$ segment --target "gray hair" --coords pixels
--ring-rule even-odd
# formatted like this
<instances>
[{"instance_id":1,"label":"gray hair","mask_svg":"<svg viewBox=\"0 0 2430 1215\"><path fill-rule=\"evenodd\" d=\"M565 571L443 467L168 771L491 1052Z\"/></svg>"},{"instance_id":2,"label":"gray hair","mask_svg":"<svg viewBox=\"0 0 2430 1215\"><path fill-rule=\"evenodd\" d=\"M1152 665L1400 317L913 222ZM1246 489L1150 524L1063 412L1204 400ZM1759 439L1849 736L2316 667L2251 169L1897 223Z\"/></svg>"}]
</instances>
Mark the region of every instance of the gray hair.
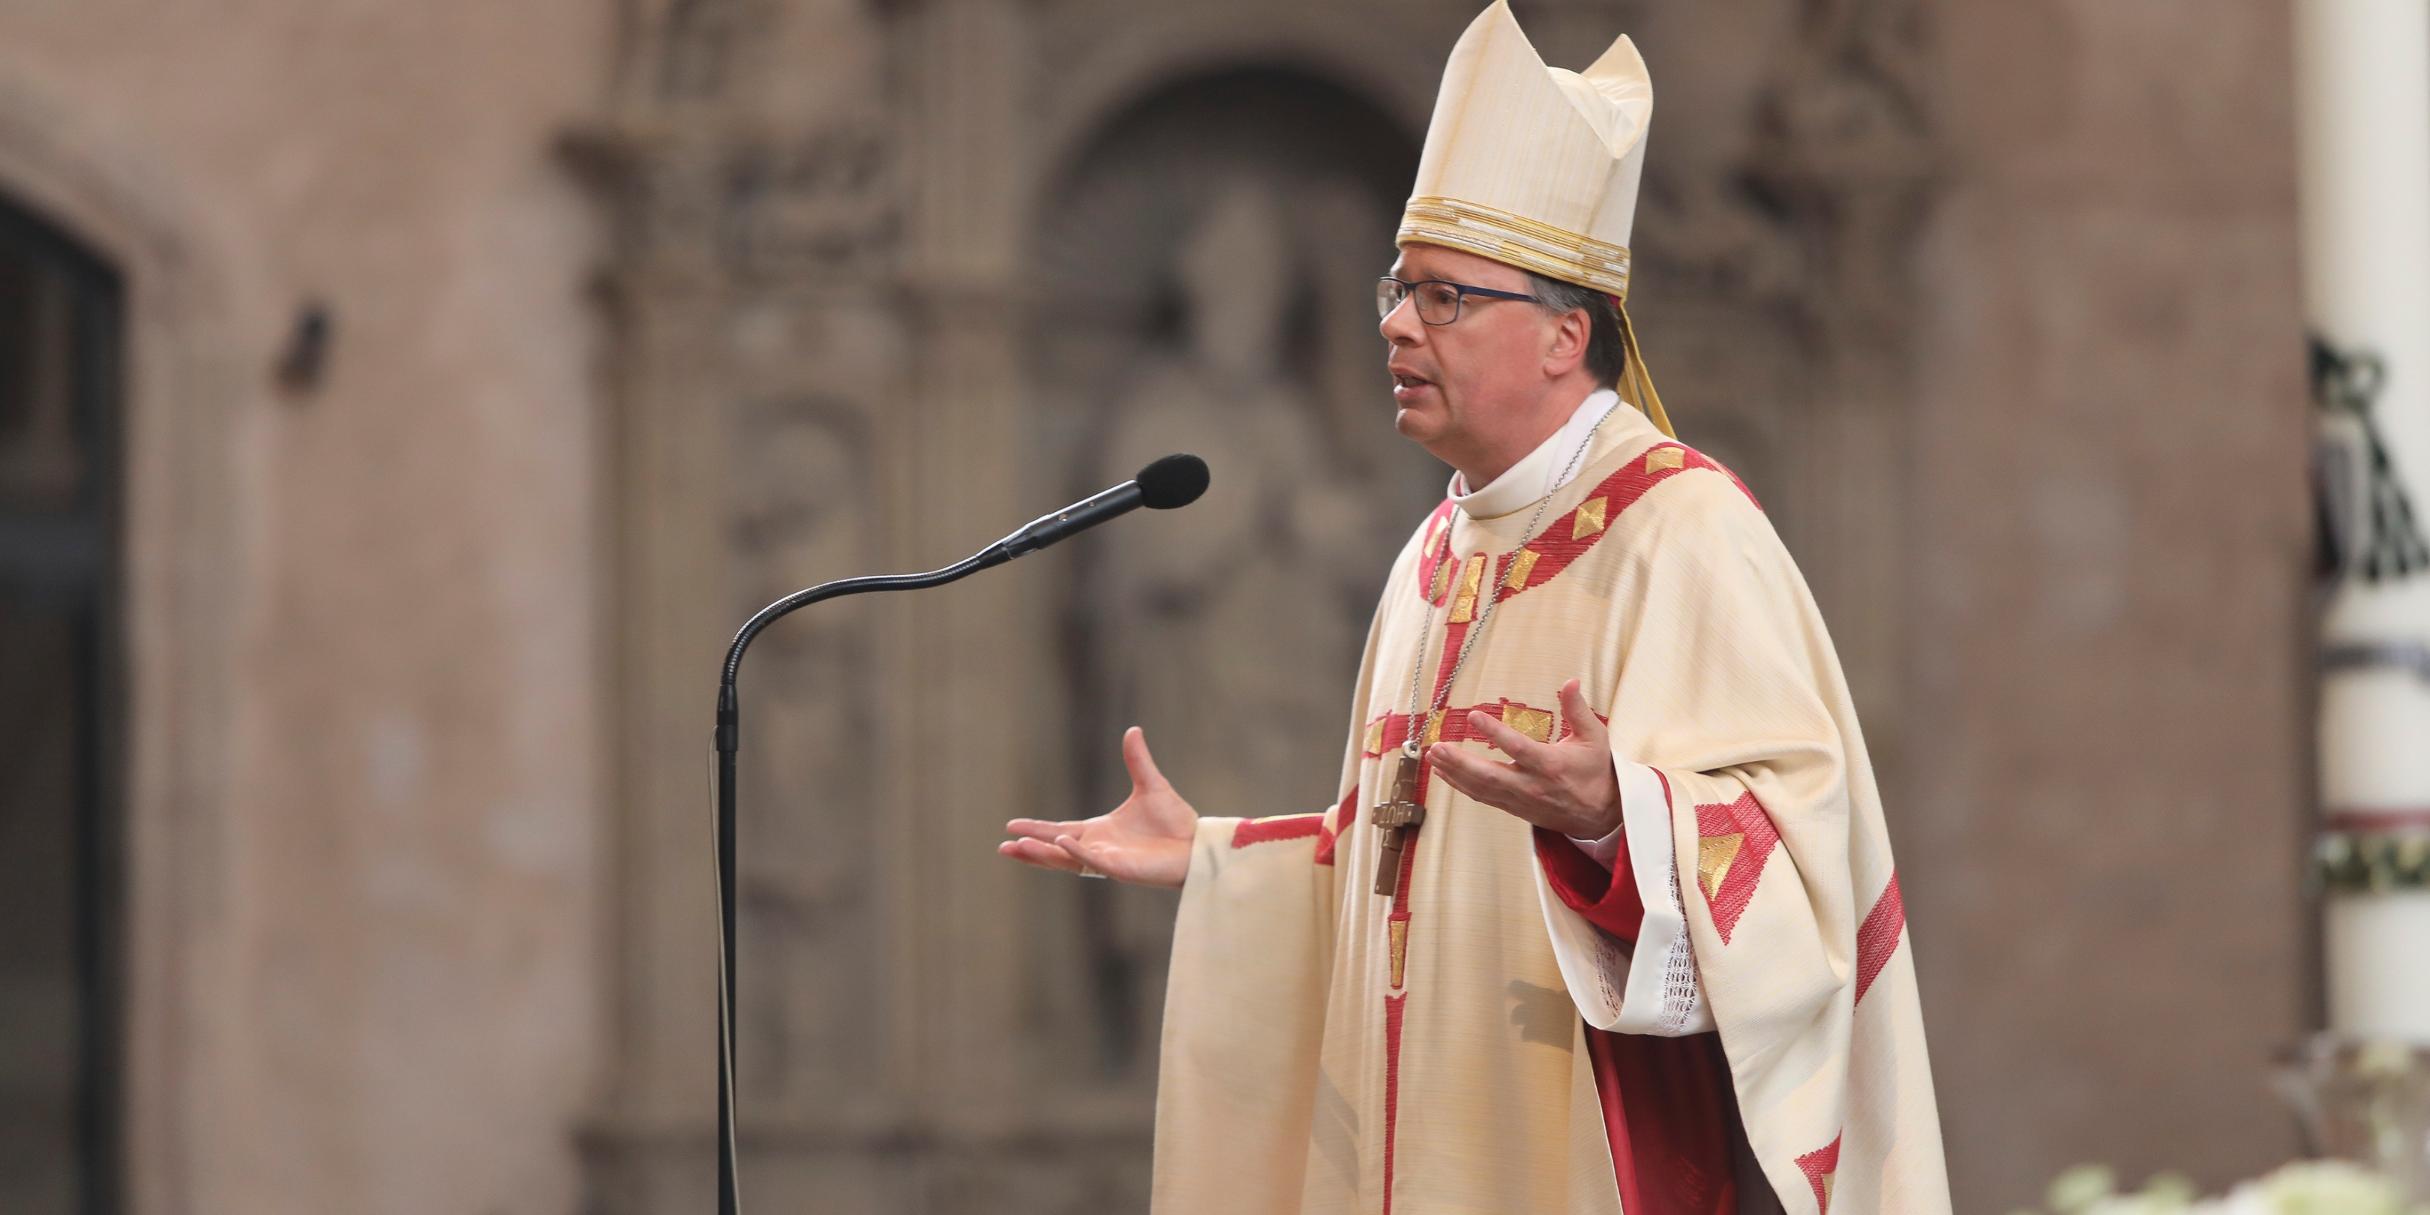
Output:
<instances>
[{"instance_id":1,"label":"gray hair","mask_svg":"<svg viewBox=\"0 0 2430 1215\"><path fill-rule=\"evenodd\" d=\"M1554 316L1583 309L1589 317L1590 333L1586 356L1587 368L1599 384L1616 389L1627 365L1625 344L1621 335L1618 309L1611 296L1592 288L1526 271L1534 295L1540 307Z\"/></svg>"}]
</instances>

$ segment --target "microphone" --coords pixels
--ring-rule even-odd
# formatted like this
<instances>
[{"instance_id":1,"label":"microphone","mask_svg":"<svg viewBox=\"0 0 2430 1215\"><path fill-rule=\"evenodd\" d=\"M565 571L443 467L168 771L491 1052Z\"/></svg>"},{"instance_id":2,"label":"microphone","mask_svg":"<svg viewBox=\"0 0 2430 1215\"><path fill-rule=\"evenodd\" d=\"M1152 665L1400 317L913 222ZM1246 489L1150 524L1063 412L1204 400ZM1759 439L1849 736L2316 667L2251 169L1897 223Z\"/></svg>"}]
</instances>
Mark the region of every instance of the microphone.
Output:
<instances>
[{"instance_id":1,"label":"microphone","mask_svg":"<svg viewBox=\"0 0 2430 1215\"><path fill-rule=\"evenodd\" d=\"M1132 479L1027 524L993 546L1007 560L1033 552L1140 507L1161 510L1186 506L1201 496L1211 482L1207 465L1195 455L1173 454L1150 463Z\"/></svg>"}]
</instances>

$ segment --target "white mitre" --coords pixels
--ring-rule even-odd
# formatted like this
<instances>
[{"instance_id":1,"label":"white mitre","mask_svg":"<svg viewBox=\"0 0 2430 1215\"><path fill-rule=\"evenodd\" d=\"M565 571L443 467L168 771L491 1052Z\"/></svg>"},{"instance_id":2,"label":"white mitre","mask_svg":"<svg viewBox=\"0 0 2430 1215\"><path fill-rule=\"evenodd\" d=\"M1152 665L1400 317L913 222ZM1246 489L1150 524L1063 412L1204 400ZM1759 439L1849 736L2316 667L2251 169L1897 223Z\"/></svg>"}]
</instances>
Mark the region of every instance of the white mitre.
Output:
<instances>
[{"instance_id":1,"label":"white mitre","mask_svg":"<svg viewBox=\"0 0 2430 1215\"><path fill-rule=\"evenodd\" d=\"M1462 34L1447 63L1413 188L1395 241L1451 247L1611 295L1617 304L1635 390L1630 396L1668 434L1671 430L1647 375L1625 307L1630 273L1630 237L1653 101L1650 76L1632 41L1623 35L1584 73L1546 66L1503 0L1495 0Z\"/></svg>"}]
</instances>

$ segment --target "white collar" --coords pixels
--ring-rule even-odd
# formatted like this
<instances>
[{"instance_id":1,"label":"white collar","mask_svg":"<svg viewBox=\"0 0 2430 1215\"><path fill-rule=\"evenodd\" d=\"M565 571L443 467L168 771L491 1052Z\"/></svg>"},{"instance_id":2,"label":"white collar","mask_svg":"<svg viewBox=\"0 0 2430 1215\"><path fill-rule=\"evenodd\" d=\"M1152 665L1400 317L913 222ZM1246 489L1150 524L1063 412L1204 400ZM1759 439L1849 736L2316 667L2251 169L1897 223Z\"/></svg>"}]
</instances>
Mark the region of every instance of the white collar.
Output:
<instances>
[{"instance_id":1,"label":"white collar","mask_svg":"<svg viewBox=\"0 0 2430 1215\"><path fill-rule=\"evenodd\" d=\"M1586 397L1563 426L1485 487L1466 493L1464 475L1455 471L1447 492L1457 507L1473 519L1488 519L1510 514L1555 492L1575 476L1582 462L1574 458L1595 427L1619 404L1618 393L1606 387Z\"/></svg>"}]
</instances>

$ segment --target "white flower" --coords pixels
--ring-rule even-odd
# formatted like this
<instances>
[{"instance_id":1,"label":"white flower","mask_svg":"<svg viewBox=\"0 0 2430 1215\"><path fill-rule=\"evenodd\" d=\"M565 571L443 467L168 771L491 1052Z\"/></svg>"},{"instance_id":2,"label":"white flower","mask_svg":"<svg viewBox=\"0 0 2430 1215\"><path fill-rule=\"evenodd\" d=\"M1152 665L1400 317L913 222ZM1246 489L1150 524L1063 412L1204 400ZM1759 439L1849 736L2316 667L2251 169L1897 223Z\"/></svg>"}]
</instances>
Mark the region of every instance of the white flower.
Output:
<instances>
[{"instance_id":1,"label":"white flower","mask_svg":"<svg viewBox=\"0 0 2430 1215\"><path fill-rule=\"evenodd\" d=\"M2117 1194L2114 1173L2105 1166L2085 1165L2065 1171L2052 1183L2046 1199L2055 1215L2409 1215L2430 1215L2430 1211L2408 1207L2390 1181L2361 1167L2341 1162L2301 1162L2285 1166L2262 1178L2242 1184L2224 1198L2197 1202L2195 1187L2183 1178L2168 1174L2151 1180L2141 1193Z\"/></svg>"},{"instance_id":2,"label":"white flower","mask_svg":"<svg viewBox=\"0 0 2430 1215\"><path fill-rule=\"evenodd\" d=\"M2404 1215L2406 1205L2387 1179L2354 1165L2340 1162L2301 1162L2287 1166L2240 1189L2255 1189L2270 1205L2253 1209L2277 1215Z\"/></svg>"}]
</instances>

